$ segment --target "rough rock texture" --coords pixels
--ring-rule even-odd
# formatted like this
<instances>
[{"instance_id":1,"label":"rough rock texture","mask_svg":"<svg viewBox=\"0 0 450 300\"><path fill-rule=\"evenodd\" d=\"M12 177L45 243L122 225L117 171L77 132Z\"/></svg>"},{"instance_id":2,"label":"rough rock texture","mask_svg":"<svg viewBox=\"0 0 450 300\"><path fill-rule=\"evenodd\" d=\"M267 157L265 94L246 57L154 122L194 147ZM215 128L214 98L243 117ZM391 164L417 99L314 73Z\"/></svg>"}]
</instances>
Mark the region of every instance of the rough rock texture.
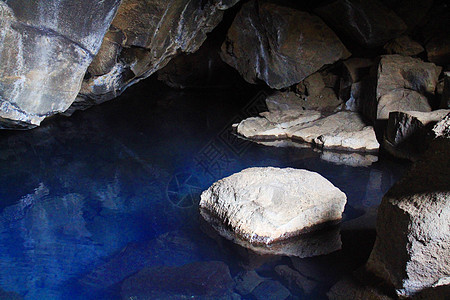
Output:
<instances>
[{"instance_id":1,"label":"rough rock texture","mask_svg":"<svg viewBox=\"0 0 450 300\"><path fill-rule=\"evenodd\" d=\"M450 138L450 113L449 113L439 122L433 127L433 132L435 136L435 137L439 137Z\"/></svg>"},{"instance_id":2,"label":"rough rock texture","mask_svg":"<svg viewBox=\"0 0 450 300\"><path fill-rule=\"evenodd\" d=\"M371 59L354 57L347 60L343 61L342 66L342 75L340 80L339 93L339 98L346 102L346 109L353 111L358 111L361 104L360 98L361 82L369 73L370 68L375 62Z\"/></svg>"},{"instance_id":3,"label":"rough rock texture","mask_svg":"<svg viewBox=\"0 0 450 300\"><path fill-rule=\"evenodd\" d=\"M264 140L289 138L290 139L313 144L322 148L328 149L351 150L370 152L377 152L379 147L373 127L366 125L358 113L345 111L337 113L318 120L319 113L312 111L287 111L285 112L278 112L284 116L280 120L289 119L289 123L282 123L272 122L265 118L254 117L243 120L237 127L237 132L247 138ZM273 113L269 112L268 117ZM293 115L295 119L290 119Z\"/></svg>"},{"instance_id":4,"label":"rough rock texture","mask_svg":"<svg viewBox=\"0 0 450 300\"><path fill-rule=\"evenodd\" d=\"M95 67L90 68L91 72L84 81L77 101L81 103L99 103L114 98L130 85L149 76L166 65L172 57L180 53L192 53L198 50L206 38L208 33L222 20L224 10L234 5L239 0L218 0L212 1L192 0L174 0L170 1L154 0L123 0L115 18L109 30L107 37L101 47Z\"/></svg>"},{"instance_id":5,"label":"rough rock texture","mask_svg":"<svg viewBox=\"0 0 450 300\"><path fill-rule=\"evenodd\" d=\"M306 78L303 82L305 89L306 94L302 106L306 109L312 110L331 111L335 110L342 102L336 95L333 88L326 86L323 76L320 72L316 72Z\"/></svg>"},{"instance_id":6,"label":"rough rock texture","mask_svg":"<svg viewBox=\"0 0 450 300\"><path fill-rule=\"evenodd\" d=\"M450 38L446 35L434 37L428 41L426 45L426 49L428 58L428 60L439 65L445 65L450 63Z\"/></svg>"},{"instance_id":7,"label":"rough rock texture","mask_svg":"<svg viewBox=\"0 0 450 300\"><path fill-rule=\"evenodd\" d=\"M259 300L274 299L284 300L289 298L291 295L288 289L281 284L280 282L272 280L266 280L259 285L253 290L252 295L255 299Z\"/></svg>"},{"instance_id":8,"label":"rough rock texture","mask_svg":"<svg viewBox=\"0 0 450 300\"><path fill-rule=\"evenodd\" d=\"M5 2L0 0L0 128L11 127L24 127L28 128L36 126L47 116L64 111L70 106L75 99L81 86L81 82L87 69L100 47L103 38L120 4L120 0L110 0L95 2L58 0L40 1L14 0Z\"/></svg>"},{"instance_id":9,"label":"rough rock texture","mask_svg":"<svg viewBox=\"0 0 450 300\"><path fill-rule=\"evenodd\" d=\"M401 35L407 28L404 22L393 12L376 0L359 1L357 0L338 0L315 10L318 15L324 19L329 25L349 41L355 42L365 47L371 47L383 45L388 41Z\"/></svg>"},{"instance_id":10,"label":"rough rock texture","mask_svg":"<svg viewBox=\"0 0 450 300\"><path fill-rule=\"evenodd\" d=\"M273 88L280 89L298 83L308 76L320 69L324 64L332 64L340 59L347 58L350 54L331 29L326 26L321 19L308 13L264 1L252 1L243 5L228 32L226 40L223 45L221 54L224 61L239 71L245 80L251 83L257 83L263 81Z\"/></svg>"},{"instance_id":11,"label":"rough rock texture","mask_svg":"<svg viewBox=\"0 0 450 300\"><path fill-rule=\"evenodd\" d=\"M305 101L297 94L293 92L282 92L278 91L273 94L267 97L265 101L269 111L286 111L290 110L294 111L295 110L299 111L307 109Z\"/></svg>"},{"instance_id":12,"label":"rough rock texture","mask_svg":"<svg viewBox=\"0 0 450 300\"><path fill-rule=\"evenodd\" d=\"M438 111L426 112L418 112L414 111L402 112L392 112L389 114L389 118L384 139L384 147L392 154L399 157L413 160L417 159L419 155L425 151L428 146L430 139L434 137L432 133L432 126L443 119L446 115L450 113L450 110L436 110Z\"/></svg>"},{"instance_id":13,"label":"rough rock texture","mask_svg":"<svg viewBox=\"0 0 450 300\"><path fill-rule=\"evenodd\" d=\"M393 300L394 298L384 294L373 287L361 283L352 277L348 277L341 280L334 285L327 294L329 300L346 300L350 299L359 300L364 300L368 299L373 300Z\"/></svg>"},{"instance_id":14,"label":"rough rock texture","mask_svg":"<svg viewBox=\"0 0 450 300\"><path fill-rule=\"evenodd\" d=\"M365 102L363 106L363 111L368 118L373 120L382 119L387 119L390 111L432 111L427 98L433 96L436 88L441 68L431 63L424 62L419 59L398 55L385 55L381 57L376 70L372 68L373 72L370 80L371 88L365 95Z\"/></svg>"},{"instance_id":15,"label":"rough rock texture","mask_svg":"<svg viewBox=\"0 0 450 300\"><path fill-rule=\"evenodd\" d=\"M432 286L441 279L450 276L450 201L450 152L450 139L440 138L433 142L421 161L417 162L406 176L392 187L384 197L378 211L377 224L377 238L366 268L394 286L398 295L410 296Z\"/></svg>"},{"instance_id":16,"label":"rough rock texture","mask_svg":"<svg viewBox=\"0 0 450 300\"><path fill-rule=\"evenodd\" d=\"M433 4L434 0L381 0L385 5L393 10L407 25L409 30L414 29L418 25L422 23Z\"/></svg>"},{"instance_id":17,"label":"rough rock texture","mask_svg":"<svg viewBox=\"0 0 450 300\"><path fill-rule=\"evenodd\" d=\"M390 41L384 45L384 48L388 54L398 54L408 56L413 56L417 55L421 53L425 50L419 43L413 40L408 36L407 35L403 35L399 37Z\"/></svg>"},{"instance_id":18,"label":"rough rock texture","mask_svg":"<svg viewBox=\"0 0 450 300\"><path fill-rule=\"evenodd\" d=\"M209 262L197 262L178 267L169 267L163 266L146 268L134 275L124 281L122 285L122 299L185 299L189 298L202 299L232 299L232 290L234 286L234 282L230 274L229 267L222 262L214 261Z\"/></svg>"},{"instance_id":19,"label":"rough rock texture","mask_svg":"<svg viewBox=\"0 0 450 300\"><path fill-rule=\"evenodd\" d=\"M277 241L282 241L308 231L314 230L341 219L346 200L346 195L319 174L304 170L298 170L289 168L283 169L269 167L267 168L249 168L221 180L215 183L201 195L200 208L203 217L211 223L211 219L216 219L228 230L232 231L234 235L253 244L264 244L269 245Z\"/></svg>"},{"instance_id":20,"label":"rough rock texture","mask_svg":"<svg viewBox=\"0 0 450 300\"><path fill-rule=\"evenodd\" d=\"M444 81L443 89L440 104L440 108L445 108L443 109L450 108L450 72L445 72L443 81Z\"/></svg>"}]
</instances>

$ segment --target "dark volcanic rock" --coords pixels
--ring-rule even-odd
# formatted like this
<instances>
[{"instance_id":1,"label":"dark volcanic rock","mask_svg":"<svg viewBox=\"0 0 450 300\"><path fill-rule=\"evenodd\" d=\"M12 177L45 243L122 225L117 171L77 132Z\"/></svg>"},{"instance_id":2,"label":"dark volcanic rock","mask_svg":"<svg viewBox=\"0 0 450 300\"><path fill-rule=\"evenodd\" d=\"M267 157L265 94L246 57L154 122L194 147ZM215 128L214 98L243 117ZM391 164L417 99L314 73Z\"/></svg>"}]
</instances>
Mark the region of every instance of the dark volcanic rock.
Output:
<instances>
[{"instance_id":1,"label":"dark volcanic rock","mask_svg":"<svg viewBox=\"0 0 450 300\"><path fill-rule=\"evenodd\" d=\"M383 119L387 119L390 111L432 111L427 97L434 96L441 68L431 63L424 62L419 59L398 55L386 55L381 57L376 70L374 68L370 81L370 91L364 95L364 102L362 106L362 110L367 117L372 120Z\"/></svg>"},{"instance_id":2,"label":"dark volcanic rock","mask_svg":"<svg viewBox=\"0 0 450 300\"><path fill-rule=\"evenodd\" d=\"M251 1L242 7L228 32L226 40L223 45L221 54L224 61L239 71L245 80L251 83L263 81L273 88L280 89L298 83L308 76L320 69L324 64L331 64L341 59L349 57L350 53L346 49L331 29L326 26L321 19L308 13L264 1Z\"/></svg>"},{"instance_id":3,"label":"dark volcanic rock","mask_svg":"<svg viewBox=\"0 0 450 300\"><path fill-rule=\"evenodd\" d=\"M214 261L209 262L197 262L179 267L168 267L164 266L147 268L132 276L123 282L122 287L122 299L186 299L190 298L201 299L231 299L234 282L230 274L229 267L222 262Z\"/></svg>"},{"instance_id":4,"label":"dark volcanic rock","mask_svg":"<svg viewBox=\"0 0 450 300\"><path fill-rule=\"evenodd\" d=\"M0 3L0 127L35 127L47 116L64 111L70 106L77 96L84 75L89 65L100 47L102 39L112 20L121 0L111 0L96 2L55 0L47 1L34 1L14 0Z\"/></svg>"},{"instance_id":5,"label":"dark volcanic rock","mask_svg":"<svg viewBox=\"0 0 450 300\"><path fill-rule=\"evenodd\" d=\"M409 30L413 29L419 24L423 21L433 4L434 0L381 0L385 5L393 10L407 25Z\"/></svg>"},{"instance_id":6,"label":"dark volcanic rock","mask_svg":"<svg viewBox=\"0 0 450 300\"><path fill-rule=\"evenodd\" d=\"M450 152L450 138L439 138L434 140L422 159L414 165L411 171L401 180L392 187L384 197L378 210L377 225L377 238L366 268L395 287L398 295L405 296L411 296L427 288L431 287L450 275L450 228L449 224L450 216Z\"/></svg>"},{"instance_id":7,"label":"dark volcanic rock","mask_svg":"<svg viewBox=\"0 0 450 300\"><path fill-rule=\"evenodd\" d=\"M353 41L364 47L369 47L380 46L388 41L401 35L407 28L404 22L393 12L376 0L359 1L357 0L337 0L327 5L317 8L316 12L320 16L334 29L349 41Z\"/></svg>"},{"instance_id":8,"label":"dark volcanic rock","mask_svg":"<svg viewBox=\"0 0 450 300\"><path fill-rule=\"evenodd\" d=\"M437 64L442 65L450 64L450 38L447 34L442 36L433 37L426 45L426 49L429 61Z\"/></svg>"},{"instance_id":9,"label":"dark volcanic rock","mask_svg":"<svg viewBox=\"0 0 450 300\"><path fill-rule=\"evenodd\" d=\"M235 4L237 0L194 1L186 0L165 1L161 0L123 0L109 31L96 60L90 71L83 83L78 102L82 102L89 98L94 100L98 103L114 98L130 85L149 76L166 65L176 55L182 53L192 53L198 50L207 37L207 33L213 30L222 19L224 10Z\"/></svg>"}]
</instances>

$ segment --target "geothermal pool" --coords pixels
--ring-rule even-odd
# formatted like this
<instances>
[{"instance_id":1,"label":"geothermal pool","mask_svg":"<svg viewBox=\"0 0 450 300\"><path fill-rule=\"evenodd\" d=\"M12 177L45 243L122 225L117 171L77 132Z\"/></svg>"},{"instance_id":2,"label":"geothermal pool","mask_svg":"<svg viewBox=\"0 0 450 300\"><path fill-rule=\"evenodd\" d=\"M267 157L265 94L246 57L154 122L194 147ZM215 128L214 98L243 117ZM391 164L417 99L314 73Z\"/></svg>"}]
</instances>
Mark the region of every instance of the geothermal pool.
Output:
<instances>
[{"instance_id":1,"label":"geothermal pool","mask_svg":"<svg viewBox=\"0 0 450 300\"><path fill-rule=\"evenodd\" d=\"M42 127L26 132L0 132L0 286L2 293L13 292L27 299L119 299L140 288L125 279L146 268L159 277L164 270L185 270L165 268L195 263L196 269L208 271L210 261L220 262L228 267L233 281L245 272L256 272L263 282L247 296L240 288L229 288L223 299L278 299L287 295L292 299L322 299L333 284L365 263L375 239L374 220L375 210L385 192L403 173L407 166L381 155L371 166L346 165L343 154L323 153L307 147L275 147L256 144L239 138L233 132L231 124L264 110L264 96L255 89L228 91L201 90L186 92L170 91L160 88L150 90L142 84L131 88L118 99L67 117L58 116L45 122ZM320 173L346 194L348 198L341 230L342 250L320 257L300 259L283 256L259 256L213 234L201 221L198 211L199 194L215 181L246 168L255 166L269 166L303 168ZM162 284L144 288L156 298L172 298L186 290L206 290L214 295L215 286L196 286L194 276L187 271L185 281L181 272L174 283L169 275ZM303 286L291 282L276 271L279 265L288 267L302 276ZM223 274L213 272L211 276L217 276L217 289L224 289L220 284ZM186 286L178 287L182 280Z\"/></svg>"}]
</instances>

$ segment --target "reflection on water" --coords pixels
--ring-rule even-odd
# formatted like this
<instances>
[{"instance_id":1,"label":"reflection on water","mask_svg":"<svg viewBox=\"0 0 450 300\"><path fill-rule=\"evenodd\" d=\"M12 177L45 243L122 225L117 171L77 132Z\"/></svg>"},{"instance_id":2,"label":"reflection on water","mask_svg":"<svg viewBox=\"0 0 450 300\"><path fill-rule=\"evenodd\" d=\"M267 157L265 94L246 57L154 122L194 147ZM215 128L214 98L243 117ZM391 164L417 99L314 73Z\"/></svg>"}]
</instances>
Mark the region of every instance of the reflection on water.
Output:
<instances>
[{"instance_id":1,"label":"reflection on water","mask_svg":"<svg viewBox=\"0 0 450 300\"><path fill-rule=\"evenodd\" d=\"M234 284L223 286L214 280L205 296L218 297L214 285L226 297L258 298L258 293L264 295L308 294L310 298L323 296L334 280L355 268L365 259L373 241L373 233L342 232L343 250L319 258L297 259L259 255L205 232L200 223L197 208L200 193L216 180L248 167L267 166L306 168L320 173L347 194L346 221L358 217L378 205L382 196L405 168L382 158L369 167L354 167L336 163L336 155L326 154L306 148L276 148L251 143L237 138L230 129L232 124L247 116L257 114L261 100L254 91L238 92L208 92L176 93L162 90L150 92L138 84L120 99L74 115L70 118L59 117L47 122L40 128L26 132L0 132L0 288L20 295L27 299L117 299L123 294L132 295L135 284L131 279L157 272L168 275L157 280L166 280L183 265L192 264L199 270L198 281L206 270L218 264L205 263L212 261L225 263L235 283L246 272L253 272L260 278L251 296L240 294ZM171 296L198 291L186 287L178 290L146 291L145 295ZM292 276L305 279L300 285L293 283ZM188 282L195 286L196 277L191 274ZM217 278L229 278L223 271Z\"/></svg>"}]
</instances>

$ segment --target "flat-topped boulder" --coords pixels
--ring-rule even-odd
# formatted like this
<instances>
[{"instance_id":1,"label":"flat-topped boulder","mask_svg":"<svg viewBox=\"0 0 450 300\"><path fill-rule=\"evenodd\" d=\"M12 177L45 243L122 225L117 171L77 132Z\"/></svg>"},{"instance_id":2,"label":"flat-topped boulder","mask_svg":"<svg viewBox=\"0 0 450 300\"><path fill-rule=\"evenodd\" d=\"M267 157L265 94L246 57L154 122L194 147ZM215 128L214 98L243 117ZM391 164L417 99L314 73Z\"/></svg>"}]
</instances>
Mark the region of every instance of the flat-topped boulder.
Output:
<instances>
[{"instance_id":1,"label":"flat-topped boulder","mask_svg":"<svg viewBox=\"0 0 450 300\"><path fill-rule=\"evenodd\" d=\"M320 174L306 170L287 168L275 168L271 167L261 168L257 167L247 169L220 180L215 183L201 195L200 210L202 215L219 233L227 238L244 240L254 245L268 245L295 237L308 232L314 231L340 221L346 202L346 195Z\"/></svg>"},{"instance_id":2,"label":"flat-topped boulder","mask_svg":"<svg viewBox=\"0 0 450 300\"><path fill-rule=\"evenodd\" d=\"M377 152L379 148L379 144L372 126L367 126L358 113L347 111L338 112L327 117L319 119L320 113L306 110L294 112L293 110L262 113L262 117L254 117L243 120L237 127L237 132L242 135L250 139L261 140L290 139L313 144L319 147L329 149L347 150L367 152Z\"/></svg>"}]
</instances>

